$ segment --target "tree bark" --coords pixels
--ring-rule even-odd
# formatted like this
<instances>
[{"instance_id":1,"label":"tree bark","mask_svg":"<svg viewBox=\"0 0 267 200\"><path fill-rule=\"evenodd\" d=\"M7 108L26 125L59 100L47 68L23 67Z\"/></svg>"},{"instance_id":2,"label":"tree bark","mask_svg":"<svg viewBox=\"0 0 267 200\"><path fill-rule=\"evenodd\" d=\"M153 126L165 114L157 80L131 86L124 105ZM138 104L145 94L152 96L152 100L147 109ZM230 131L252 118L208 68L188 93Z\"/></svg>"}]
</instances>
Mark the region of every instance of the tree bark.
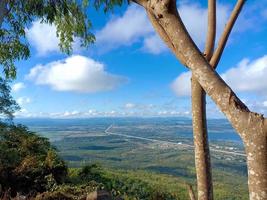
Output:
<instances>
[{"instance_id":1,"label":"tree bark","mask_svg":"<svg viewBox=\"0 0 267 200\"><path fill-rule=\"evenodd\" d=\"M267 199L267 139L266 124L264 124L266 121L262 115L251 112L247 107L235 94L232 90L213 69L201 53L189 35L177 11L176 5L176 1L172 0L164 0L160 1L154 0L149 0L144 6L152 12L160 25L165 31L175 49L175 54L178 59L185 61L194 76L206 92L213 100L219 108L226 116L235 129L239 134L243 140L246 150L248 162L249 190L251 200L262 199Z\"/></svg>"},{"instance_id":2,"label":"tree bark","mask_svg":"<svg viewBox=\"0 0 267 200\"><path fill-rule=\"evenodd\" d=\"M192 99L192 119L194 139L195 153L195 164L197 180L197 186L198 200L212 200L213 198L212 170L211 169L210 154L208 140L207 126L206 115L206 109L205 92L200 85L195 77L192 77L191 83Z\"/></svg>"},{"instance_id":3,"label":"tree bark","mask_svg":"<svg viewBox=\"0 0 267 200\"><path fill-rule=\"evenodd\" d=\"M245 2L245 0L238 0L238 1L235 6L227 23L218 43L218 46L215 51L210 61L210 64L215 70L220 60L222 54L227 42L229 36L236 21L242 9Z\"/></svg>"},{"instance_id":4,"label":"tree bark","mask_svg":"<svg viewBox=\"0 0 267 200\"><path fill-rule=\"evenodd\" d=\"M256 126L255 127L253 123L250 130L248 130L249 137L245 138L244 142L247 156L248 174L248 182L250 198L252 200L259 200L257 199L263 200L267 199L267 132L264 132L262 128L263 128L260 124L256 124Z\"/></svg>"},{"instance_id":5,"label":"tree bark","mask_svg":"<svg viewBox=\"0 0 267 200\"><path fill-rule=\"evenodd\" d=\"M207 124L206 115L206 93L197 81L193 75L192 78L191 86L192 96L192 117L194 138L195 154L195 161L197 180L198 190L198 200L204 200L213 199L213 194L212 173L210 157L208 138ZM223 34L220 38L218 46L214 54L213 54L216 32L216 0L208 0L208 24L207 37L204 54L205 58L210 62L211 66L215 69L218 64L232 29L236 20L238 16L241 11L245 1L243 0L238 0L225 27Z\"/></svg>"},{"instance_id":6,"label":"tree bark","mask_svg":"<svg viewBox=\"0 0 267 200\"><path fill-rule=\"evenodd\" d=\"M198 200L213 200L213 192L212 171L211 166L209 146L207 126L206 113L206 93L193 75L191 80L192 108L192 120L194 140L195 152L195 164L197 180L197 186ZM214 48L216 33L216 0L208 0L208 23L207 36L205 48L204 52L205 58L209 61L212 55Z\"/></svg>"}]
</instances>

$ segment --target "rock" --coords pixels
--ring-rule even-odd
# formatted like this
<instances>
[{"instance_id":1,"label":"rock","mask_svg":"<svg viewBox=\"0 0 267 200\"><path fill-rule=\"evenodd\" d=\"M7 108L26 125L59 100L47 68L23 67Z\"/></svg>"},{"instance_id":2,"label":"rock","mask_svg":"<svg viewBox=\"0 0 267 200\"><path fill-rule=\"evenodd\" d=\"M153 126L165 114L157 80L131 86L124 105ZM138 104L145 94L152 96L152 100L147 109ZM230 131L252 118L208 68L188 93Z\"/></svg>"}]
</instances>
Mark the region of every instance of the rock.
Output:
<instances>
[{"instance_id":1,"label":"rock","mask_svg":"<svg viewBox=\"0 0 267 200\"><path fill-rule=\"evenodd\" d=\"M112 200L112 198L109 192L108 192L104 190L97 190L99 191L95 191L87 195L86 200Z\"/></svg>"}]
</instances>

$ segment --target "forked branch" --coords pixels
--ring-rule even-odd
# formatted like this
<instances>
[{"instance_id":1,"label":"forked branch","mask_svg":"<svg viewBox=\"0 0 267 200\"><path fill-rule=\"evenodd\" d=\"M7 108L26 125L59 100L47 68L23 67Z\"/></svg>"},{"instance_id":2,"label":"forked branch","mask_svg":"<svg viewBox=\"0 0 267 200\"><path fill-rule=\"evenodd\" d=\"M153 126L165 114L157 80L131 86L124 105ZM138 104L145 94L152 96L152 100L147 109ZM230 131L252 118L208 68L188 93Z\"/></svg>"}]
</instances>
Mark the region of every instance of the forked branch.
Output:
<instances>
[{"instance_id":1,"label":"forked branch","mask_svg":"<svg viewBox=\"0 0 267 200\"><path fill-rule=\"evenodd\" d=\"M224 49L227 42L229 36L235 23L235 22L239 15L242 9L245 2L245 0L238 0L238 2L236 4L226 25L222 35L220 38L218 45L210 61L210 65L215 69L217 66L219 62Z\"/></svg>"},{"instance_id":2,"label":"forked branch","mask_svg":"<svg viewBox=\"0 0 267 200\"><path fill-rule=\"evenodd\" d=\"M157 19L153 13L148 9L146 9L147 14L150 21L155 30L157 30L157 31L161 38L173 52L174 53L176 52L175 48L166 32L163 28L159 23ZM185 65L185 60L181 60L180 62Z\"/></svg>"},{"instance_id":3,"label":"forked branch","mask_svg":"<svg viewBox=\"0 0 267 200\"><path fill-rule=\"evenodd\" d=\"M162 16L157 18L158 22L166 32L173 44L175 48L175 54L179 60L186 61L186 65L191 69L193 74L206 92L214 101L231 122L233 122L234 128L240 133L244 133L245 128L243 122L246 121L247 123L252 120L249 114L250 112L246 105L236 96L232 90L212 68L205 58L199 50L191 38L182 21L178 13L176 6L176 1L170 2L170 4L166 4L160 1L154 0L149 0L152 2L151 4L154 8L153 12L155 16ZM256 115L254 117L258 118Z\"/></svg>"}]
</instances>

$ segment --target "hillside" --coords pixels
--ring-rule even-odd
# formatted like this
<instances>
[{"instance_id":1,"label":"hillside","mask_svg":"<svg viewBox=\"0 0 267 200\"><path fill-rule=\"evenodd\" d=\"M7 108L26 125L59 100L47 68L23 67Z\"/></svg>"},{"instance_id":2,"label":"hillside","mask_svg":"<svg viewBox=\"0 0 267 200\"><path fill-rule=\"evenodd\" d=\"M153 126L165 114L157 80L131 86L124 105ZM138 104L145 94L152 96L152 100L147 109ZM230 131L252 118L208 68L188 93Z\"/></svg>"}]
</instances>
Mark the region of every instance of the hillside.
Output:
<instances>
[{"instance_id":1,"label":"hillside","mask_svg":"<svg viewBox=\"0 0 267 200\"><path fill-rule=\"evenodd\" d=\"M175 171L175 165L171 168L150 165L151 171L146 168L142 169L140 162L140 169L135 169L131 168L119 170L118 166L113 165L102 167L98 164L91 163L83 164L83 167L69 168L51 145L47 138L41 137L30 131L24 126L20 126L9 125L1 123L0 139L0 148L1 152L0 159L0 182L1 186L0 195L3 199L8 199L19 194L21 197L37 199L82 199L92 192L99 190L105 190L115 199L164 199L168 200L181 199L188 199L187 182L195 186L195 174L193 166L193 158L191 154L184 152L177 155L179 159L178 167ZM234 173L226 167L214 170L214 176L215 198L219 200L230 199L247 199L246 177L242 175L238 172ZM71 162L66 163L71 164Z\"/></svg>"}]
</instances>

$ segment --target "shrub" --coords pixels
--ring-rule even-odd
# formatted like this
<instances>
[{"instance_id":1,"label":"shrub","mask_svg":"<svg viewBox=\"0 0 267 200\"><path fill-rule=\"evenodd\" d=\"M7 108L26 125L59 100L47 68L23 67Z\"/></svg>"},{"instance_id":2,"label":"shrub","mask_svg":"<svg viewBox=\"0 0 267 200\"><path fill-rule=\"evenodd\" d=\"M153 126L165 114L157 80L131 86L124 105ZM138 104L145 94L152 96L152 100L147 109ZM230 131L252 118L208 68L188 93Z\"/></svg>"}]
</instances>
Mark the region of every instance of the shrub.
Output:
<instances>
[{"instance_id":1,"label":"shrub","mask_svg":"<svg viewBox=\"0 0 267 200\"><path fill-rule=\"evenodd\" d=\"M3 190L11 189L12 193L20 192L24 194L38 192L43 192L51 186L51 181L53 180L55 184L62 183L67 175L67 168L63 160L60 159L56 153L56 151L49 143L48 139L41 137L30 131L25 127L20 125L17 126L0 123L0 183Z\"/></svg>"}]
</instances>

